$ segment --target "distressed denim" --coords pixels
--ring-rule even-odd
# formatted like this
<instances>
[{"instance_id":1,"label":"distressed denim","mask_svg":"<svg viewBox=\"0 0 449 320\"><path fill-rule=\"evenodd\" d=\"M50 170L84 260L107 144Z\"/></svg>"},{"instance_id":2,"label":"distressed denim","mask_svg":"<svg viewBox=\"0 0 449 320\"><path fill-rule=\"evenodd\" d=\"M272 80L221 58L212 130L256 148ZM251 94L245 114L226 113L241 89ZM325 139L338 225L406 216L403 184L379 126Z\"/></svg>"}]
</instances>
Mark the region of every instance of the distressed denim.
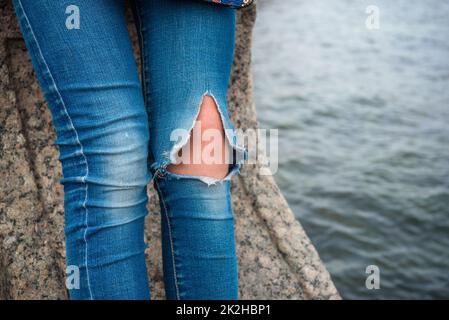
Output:
<instances>
[{"instance_id":1,"label":"distressed denim","mask_svg":"<svg viewBox=\"0 0 449 320\"><path fill-rule=\"evenodd\" d=\"M153 180L160 198L164 280L167 299L238 299L238 287L233 215L230 198L230 177L240 169L237 160L230 167L229 175L221 180L211 178L174 174L165 169L174 162L177 151L187 141L171 141L170 133L177 128L190 130L197 116L204 94L213 97L221 116L227 140L236 155L245 151L237 145L227 110L226 96L234 49L235 9L198 1L180 0L138 0L132 3L140 42L143 76L139 77L125 18L125 6L123 0L13 0L18 19L35 70L52 114L63 173L67 265L80 268L80 287L70 289L71 299L150 299L150 293L145 256L144 221L147 211L147 185ZM66 25L66 8L71 5L79 7L80 29L69 29Z\"/></svg>"}]
</instances>

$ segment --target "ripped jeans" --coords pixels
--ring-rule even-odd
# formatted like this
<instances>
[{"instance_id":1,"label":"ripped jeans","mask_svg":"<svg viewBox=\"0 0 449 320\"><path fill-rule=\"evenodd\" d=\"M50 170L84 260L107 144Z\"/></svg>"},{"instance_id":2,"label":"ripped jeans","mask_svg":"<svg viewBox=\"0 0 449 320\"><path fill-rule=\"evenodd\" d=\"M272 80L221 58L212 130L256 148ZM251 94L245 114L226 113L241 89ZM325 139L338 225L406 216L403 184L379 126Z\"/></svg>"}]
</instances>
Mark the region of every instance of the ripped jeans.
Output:
<instances>
[{"instance_id":1,"label":"ripped jeans","mask_svg":"<svg viewBox=\"0 0 449 320\"><path fill-rule=\"evenodd\" d=\"M245 152L237 145L227 110L226 96L234 49L235 10L200 1L184 0L136 0L132 2L142 57L142 80L139 76L125 19L125 0L13 0L21 29L37 75L52 114L63 173L67 265L79 269L79 286L69 290L71 299L150 299L150 293L145 256L144 219L147 214L147 184L153 180L160 199L164 280L167 299L238 299L238 286L233 214L230 199L230 177L239 170L238 154ZM181 147L187 143L188 136L174 141L170 135L177 129L192 130L202 101L206 95L212 97L220 116L229 148L234 158L224 179L174 173L167 169L176 162Z\"/></svg>"}]
</instances>

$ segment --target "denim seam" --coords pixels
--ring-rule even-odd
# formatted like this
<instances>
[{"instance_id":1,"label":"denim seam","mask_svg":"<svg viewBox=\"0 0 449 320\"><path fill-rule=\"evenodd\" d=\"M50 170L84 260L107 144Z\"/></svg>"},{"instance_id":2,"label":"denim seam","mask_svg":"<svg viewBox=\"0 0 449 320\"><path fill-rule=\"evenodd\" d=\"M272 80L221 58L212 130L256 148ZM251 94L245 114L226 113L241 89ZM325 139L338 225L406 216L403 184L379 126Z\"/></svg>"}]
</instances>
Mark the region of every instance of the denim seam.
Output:
<instances>
[{"instance_id":1,"label":"denim seam","mask_svg":"<svg viewBox=\"0 0 449 320\"><path fill-rule=\"evenodd\" d=\"M168 212L167 209L162 192L157 182L157 179L155 179L154 182L160 198L160 200L163 206L165 218L166 218L169 237L171 250L172 261L174 280L175 284L176 296L177 300L180 300L179 288L178 283L176 270L176 266L174 252L174 247L171 229L170 220L168 216Z\"/></svg>"},{"instance_id":2,"label":"denim seam","mask_svg":"<svg viewBox=\"0 0 449 320\"><path fill-rule=\"evenodd\" d=\"M136 18L137 18L139 36L141 52L141 69L143 93L143 95L145 106L147 105L147 94L146 73L146 66L145 41L143 33L143 25L141 15L141 8L138 4L138 1L136 0L135 3Z\"/></svg>"},{"instance_id":3,"label":"denim seam","mask_svg":"<svg viewBox=\"0 0 449 320\"><path fill-rule=\"evenodd\" d=\"M69 125L75 134L76 142L80 148L80 152L85 161L86 167L86 174L82 178L82 182L85 183L85 198L82 205L85 210L85 231L83 236L85 244L85 259L87 282L88 287L91 301L93 297L91 289L88 268L87 259L88 247L86 238L88 226L88 211L86 206L88 198L88 186L86 182L89 172L88 164L86 155L84 154L84 150L77 131L69 114L61 94L58 88L55 80L46 61L44 56L27 15L22 4L21 0L17 0L19 6L31 35L38 51L39 57L44 66L47 70L49 76L54 88L55 92L59 98L65 114L68 117ZM49 85L49 89L51 88Z\"/></svg>"}]
</instances>

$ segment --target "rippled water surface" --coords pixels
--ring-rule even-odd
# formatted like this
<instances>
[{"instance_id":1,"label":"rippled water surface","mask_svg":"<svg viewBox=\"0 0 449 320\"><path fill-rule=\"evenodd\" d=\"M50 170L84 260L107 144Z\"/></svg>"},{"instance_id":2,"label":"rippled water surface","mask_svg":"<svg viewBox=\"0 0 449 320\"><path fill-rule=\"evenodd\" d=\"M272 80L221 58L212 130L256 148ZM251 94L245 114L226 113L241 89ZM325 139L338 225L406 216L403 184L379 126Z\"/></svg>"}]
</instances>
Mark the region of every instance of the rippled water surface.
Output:
<instances>
[{"instance_id":1,"label":"rippled water surface","mask_svg":"<svg viewBox=\"0 0 449 320\"><path fill-rule=\"evenodd\" d=\"M264 128L278 128L280 140L279 150L280 168L275 177L296 215L315 245L344 298L449 298L449 2L440 0L412 1L319 0L315 1L285 0L259 0L254 40L253 63L255 97L260 122ZM380 268L381 290L368 290L365 286L365 267L374 264ZM370 31L365 27L366 7L372 3L380 8L380 30Z\"/></svg>"}]
</instances>

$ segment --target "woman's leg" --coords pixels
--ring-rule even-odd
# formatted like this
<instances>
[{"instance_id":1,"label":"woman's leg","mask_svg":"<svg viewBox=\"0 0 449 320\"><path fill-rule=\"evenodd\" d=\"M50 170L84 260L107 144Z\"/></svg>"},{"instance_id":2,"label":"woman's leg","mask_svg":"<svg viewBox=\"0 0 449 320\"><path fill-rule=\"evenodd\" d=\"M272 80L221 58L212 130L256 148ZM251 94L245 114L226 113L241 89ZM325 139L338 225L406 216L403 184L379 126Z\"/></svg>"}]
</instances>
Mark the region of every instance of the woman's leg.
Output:
<instances>
[{"instance_id":1,"label":"woman's leg","mask_svg":"<svg viewBox=\"0 0 449 320\"><path fill-rule=\"evenodd\" d=\"M234 222L230 198L230 177L238 170L238 166L224 162L231 153L242 153L242 149L235 145L235 138L227 112L226 95L233 57L235 20L235 10L198 1L177 0L136 1L136 19L139 31L143 56L144 83L149 119L151 139L152 169L156 172L155 186L160 196L164 271L166 295L170 299L236 299L238 295L238 281L234 231ZM203 138L207 140L212 137L215 148L211 153L210 146ZM199 130L209 137L198 135Z\"/></svg>"},{"instance_id":2,"label":"woman's leg","mask_svg":"<svg viewBox=\"0 0 449 320\"><path fill-rule=\"evenodd\" d=\"M144 251L143 223L147 204L146 186L150 176L147 169L147 155L149 135L147 116L141 91L141 87L124 17L123 1L99 0L79 0L75 2L63 0L14 0L15 9L37 74L51 110L56 132L62 166L65 198L65 221L67 264L80 272L80 286L70 289L70 296L74 299L150 299ZM71 22L76 26L77 13L80 21L79 28L71 28Z\"/></svg>"}]
</instances>

